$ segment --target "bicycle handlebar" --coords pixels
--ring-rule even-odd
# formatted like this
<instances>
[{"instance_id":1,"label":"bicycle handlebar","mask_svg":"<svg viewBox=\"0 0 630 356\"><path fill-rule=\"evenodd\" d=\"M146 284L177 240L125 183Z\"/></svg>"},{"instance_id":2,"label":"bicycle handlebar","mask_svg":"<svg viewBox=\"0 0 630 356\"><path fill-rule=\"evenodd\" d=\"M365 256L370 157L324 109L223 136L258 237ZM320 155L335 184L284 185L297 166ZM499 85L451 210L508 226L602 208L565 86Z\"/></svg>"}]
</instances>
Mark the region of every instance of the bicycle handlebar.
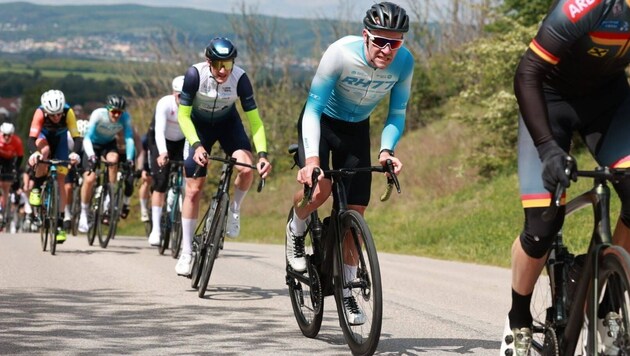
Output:
<instances>
[{"instance_id":1,"label":"bicycle handlebar","mask_svg":"<svg viewBox=\"0 0 630 356\"><path fill-rule=\"evenodd\" d=\"M582 171L578 170L574 170L575 166L575 162L571 159L567 158L567 168L565 168L565 173L571 177L577 179L577 177L592 178L596 181L608 181L614 183L626 178L630 176L630 169L626 168L613 168L605 166L601 166L597 167L593 170ZM545 221L550 221L556 216L561 203L562 195L565 193L566 189L561 183L558 183L552 197L550 205L542 214L542 219Z\"/></svg>"},{"instance_id":2,"label":"bicycle handlebar","mask_svg":"<svg viewBox=\"0 0 630 356\"><path fill-rule=\"evenodd\" d=\"M361 172L377 172L388 173L386 190L380 197L381 202L389 199L394 186L396 187L398 193L401 193L400 183L394 171L393 162L389 159L388 159L385 166L377 166L353 168L345 168L330 170L324 170L324 174L328 174L334 176L342 176L340 177L349 176ZM299 201L297 206L300 208L305 206L311 202L313 192L314 192L321 171L318 167L313 170L311 178L312 182L311 186L304 184L304 197Z\"/></svg>"},{"instance_id":3,"label":"bicycle handlebar","mask_svg":"<svg viewBox=\"0 0 630 356\"><path fill-rule=\"evenodd\" d=\"M210 156L204 151L204 157L208 160L212 160L222 162L232 166L236 165L246 167L257 170L256 165L252 165L250 164L237 161L236 159L231 157L227 158L216 156ZM191 178L197 178L200 170L206 166L198 165L197 166ZM262 189L265 185L265 180L263 177L259 182L257 189L257 192L261 192ZM263 165L264 168L264 162Z\"/></svg>"}]
</instances>

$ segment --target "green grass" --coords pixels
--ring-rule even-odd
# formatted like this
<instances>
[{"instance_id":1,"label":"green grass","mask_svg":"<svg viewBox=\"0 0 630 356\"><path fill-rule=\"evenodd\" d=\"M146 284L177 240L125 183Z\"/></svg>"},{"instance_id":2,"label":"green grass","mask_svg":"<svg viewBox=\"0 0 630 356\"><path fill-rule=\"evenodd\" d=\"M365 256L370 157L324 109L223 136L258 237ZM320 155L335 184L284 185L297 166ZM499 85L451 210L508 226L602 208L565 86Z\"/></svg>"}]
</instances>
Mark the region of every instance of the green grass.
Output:
<instances>
[{"instance_id":1,"label":"green grass","mask_svg":"<svg viewBox=\"0 0 630 356\"><path fill-rule=\"evenodd\" d=\"M516 173L498 177L489 181L478 178L472 169L466 168L465 157L475 136L455 122L438 122L426 128L406 135L401 141L397 153L404 165L400 178L403 194L392 194L390 201L380 202L378 198L385 186L385 179L378 175L374 176L372 197L366 217L379 251L509 267L511 245L523 226L523 213L520 201ZM240 241L279 244L283 244L286 219L292 196L300 187L295 180L296 170L284 172L274 172L262 193L256 193L254 189L250 190L243 205ZM585 249L592 229L590 209L585 209L567 220L565 227L565 241L571 248ZM129 219L121 224L121 234L144 235L144 230L138 219L139 209L135 208ZM589 188L591 183L586 179L573 184L569 192L569 198ZM579 154L577 160L583 169L593 168L595 164L586 154ZM618 211L618 199L613 199L612 211ZM275 160L292 160L288 155ZM209 202L206 198L201 204L205 208ZM326 212L331 205L327 204L321 211Z\"/></svg>"}]
</instances>

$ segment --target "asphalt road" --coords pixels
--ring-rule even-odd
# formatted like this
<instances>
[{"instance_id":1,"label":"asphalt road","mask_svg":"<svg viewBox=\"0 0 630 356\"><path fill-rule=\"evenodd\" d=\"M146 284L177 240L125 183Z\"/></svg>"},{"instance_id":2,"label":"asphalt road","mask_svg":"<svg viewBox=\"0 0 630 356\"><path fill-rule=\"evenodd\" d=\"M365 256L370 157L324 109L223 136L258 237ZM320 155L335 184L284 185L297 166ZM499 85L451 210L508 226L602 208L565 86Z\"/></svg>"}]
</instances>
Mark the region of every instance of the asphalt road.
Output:
<instances>
[{"instance_id":1,"label":"asphalt road","mask_svg":"<svg viewBox=\"0 0 630 356\"><path fill-rule=\"evenodd\" d=\"M70 237L63 245L59 245L55 257L40 249L39 234L2 234L0 241L0 354L135 354L156 355L179 354L266 355L341 355L350 353L339 326L333 297L326 297L324 320L318 337L310 340L301 334L293 315L284 276L284 247L279 245L258 245L227 241L215 266L205 298L201 299L190 286L190 280L176 275L174 271L175 260L168 256L162 256L141 237L117 236L106 249L88 245L84 236ZM509 270L505 269L381 253L379 257L383 279L384 319L377 355L497 355L503 324L510 300Z\"/></svg>"}]
</instances>

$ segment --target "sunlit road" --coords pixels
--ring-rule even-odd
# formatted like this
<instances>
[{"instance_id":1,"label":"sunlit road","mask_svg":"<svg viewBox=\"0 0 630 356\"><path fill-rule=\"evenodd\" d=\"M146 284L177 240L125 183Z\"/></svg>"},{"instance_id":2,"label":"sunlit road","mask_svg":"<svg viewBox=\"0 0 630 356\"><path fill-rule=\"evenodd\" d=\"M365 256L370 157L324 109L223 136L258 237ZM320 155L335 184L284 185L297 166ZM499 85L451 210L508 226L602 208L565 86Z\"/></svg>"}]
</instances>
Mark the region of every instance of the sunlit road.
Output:
<instances>
[{"instance_id":1,"label":"sunlit road","mask_svg":"<svg viewBox=\"0 0 630 356\"><path fill-rule=\"evenodd\" d=\"M201 299L190 286L190 280L176 275L174 271L175 260L168 256L161 256L140 237L116 237L106 249L88 245L85 237L69 237L65 244L59 245L56 257L41 251L38 234L2 234L0 241L0 354L166 354L337 355L350 353L338 323L334 298L326 297L324 320L320 334L314 340L302 336L293 315L284 276L284 247L277 245L257 245L228 241L217 262L205 298ZM384 320L377 354L434 355L465 354L498 355L500 335L509 303L509 270L446 262L406 256L380 254L384 291Z\"/></svg>"}]
</instances>

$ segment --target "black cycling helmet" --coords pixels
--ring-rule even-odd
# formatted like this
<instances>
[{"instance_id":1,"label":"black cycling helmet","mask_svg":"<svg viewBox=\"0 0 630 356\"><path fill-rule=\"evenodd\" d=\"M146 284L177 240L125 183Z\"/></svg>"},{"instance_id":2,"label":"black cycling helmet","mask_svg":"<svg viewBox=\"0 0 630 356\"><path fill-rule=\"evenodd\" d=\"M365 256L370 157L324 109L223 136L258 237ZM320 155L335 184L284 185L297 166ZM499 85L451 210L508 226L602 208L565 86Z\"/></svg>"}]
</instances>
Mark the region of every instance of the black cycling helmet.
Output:
<instances>
[{"instance_id":1,"label":"black cycling helmet","mask_svg":"<svg viewBox=\"0 0 630 356\"><path fill-rule=\"evenodd\" d=\"M408 32L409 26L409 18L407 15L405 10L396 4L389 2L380 2L382 3L375 4L366 12L366 16L363 21L365 28L372 30L386 30L405 33Z\"/></svg>"},{"instance_id":2,"label":"black cycling helmet","mask_svg":"<svg viewBox=\"0 0 630 356\"><path fill-rule=\"evenodd\" d=\"M123 96L115 95L109 95L106 100L106 104L109 109L112 109L124 111L126 107L126 101L124 97Z\"/></svg>"},{"instance_id":3,"label":"black cycling helmet","mask_svg":"<svg viewBox=\"0 0 630 356\"><path fill-rule=\"evenodd\" d=\"M233 43L229 39L222 37L217 37L212 39L210 43L207 47L205 51L205 55L207 59L214 60L224 60L233 59L237 57L237 50Z\"/></svg>"}]
</instances>

